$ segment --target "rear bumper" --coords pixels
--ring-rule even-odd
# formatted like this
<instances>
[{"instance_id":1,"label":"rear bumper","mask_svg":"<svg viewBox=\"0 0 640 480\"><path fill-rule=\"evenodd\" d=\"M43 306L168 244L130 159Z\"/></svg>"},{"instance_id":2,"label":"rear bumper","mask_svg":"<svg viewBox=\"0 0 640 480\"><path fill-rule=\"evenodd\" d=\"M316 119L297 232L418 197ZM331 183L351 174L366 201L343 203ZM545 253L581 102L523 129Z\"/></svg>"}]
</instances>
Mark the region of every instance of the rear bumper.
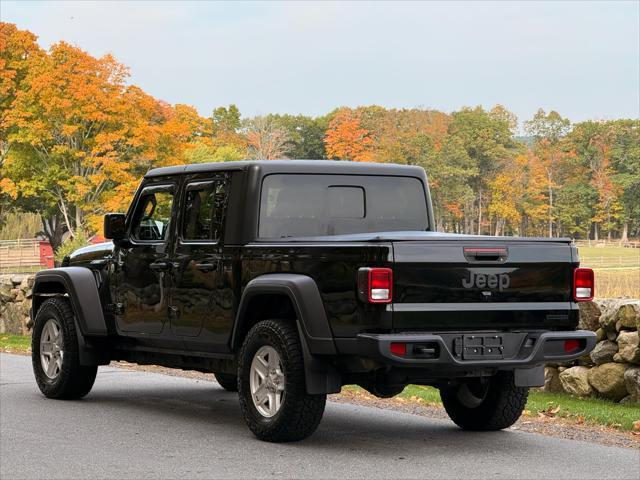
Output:
<instances>
[{"instance_id":1,"label":"rear bumper","mask_svg":"<svg viewBox=\"0 0 640 480\"><path fill-rule=\"evenodd\" d=\"M560 332L452 332L428 334L424 333L377 334L363 333L358 335L357 340L359 355L370 358L389 366L426 368L439 367L449 370L468 370L472 368L494 368L503 369L531 367L549 362L563 362L573 360L589 353L596 346L596 333L589 331L562 331ZM406 351L405 355L392 353L391 343L404 344ZM565 351L566 340L574 340L575 349Z\"/></svg>"}]
</instances>

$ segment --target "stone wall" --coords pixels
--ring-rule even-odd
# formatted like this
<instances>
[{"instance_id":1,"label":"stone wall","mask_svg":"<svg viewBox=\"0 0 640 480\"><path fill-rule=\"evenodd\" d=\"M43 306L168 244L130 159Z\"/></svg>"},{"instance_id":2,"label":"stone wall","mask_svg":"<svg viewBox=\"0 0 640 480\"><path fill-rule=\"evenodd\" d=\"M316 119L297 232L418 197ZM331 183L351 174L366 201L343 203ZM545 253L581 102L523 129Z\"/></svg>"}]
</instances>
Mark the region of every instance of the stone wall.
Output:
<instances>
[{"instance_id":1,"label":"stone wall","mask_svg":"<svg viewBox=\"0 0 640 480\"><path fill-rule=\"evenodd\" d=\"M579 328L596 332L598 342L595 348L590 354L572 362L561 364L549 364L545 369L545 390L552 392L564 392L579 396L597 396L624 403L640 403L640 351L638 331L640 324L640 301L608 299L580 304L580 321Z\"/></svg>"},{"instance_id":2,"label":"stone wall","mask_svg":"<svg viewBox=\"0 0 640 480\"><path fill-rule=\"evenodd\" d=\"M34 282L34 275L15 275L10 275L0 276L0 334L6 333L15 334L29 334L31 330L31 321L29 317L29 310L31 305L32 289Z\"/></svg>"}]
</instances>

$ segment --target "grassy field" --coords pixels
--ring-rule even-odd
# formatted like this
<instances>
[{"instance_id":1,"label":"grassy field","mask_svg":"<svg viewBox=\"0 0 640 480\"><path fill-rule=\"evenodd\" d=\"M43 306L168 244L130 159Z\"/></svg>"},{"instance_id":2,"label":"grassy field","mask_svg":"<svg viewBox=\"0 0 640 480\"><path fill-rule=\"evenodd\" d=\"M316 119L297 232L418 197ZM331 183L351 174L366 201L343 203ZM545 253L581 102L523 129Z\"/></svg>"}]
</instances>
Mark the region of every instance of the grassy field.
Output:
<instances>
[{"instance_id":1,"label":"grassy field","mask_svg":"<svg viewBox=\"0 0 640 480\"><path fill-rule=\"evenodd\" d=\"M607 246L605 247L579 247L579 252L581 259L581 263L585 266L595 268L640 268L640 249L628 248L613 246Z\"/></svg>"},{"instance_id":2,"label":"grassy field","mask_svg":"<svg viewBox=\"0 0 640 480\"><path fill-rule=\"evenodd\" d=\"M636 249L611 246L605 247L579 247L582 266L594 268L596 276L596 298L624 297L631 298L640 298L640 249Z\"/></svg>"},{"instance_id":3,"label":"grassy field","mask_svg":"<svg viewBox=\"0 0 640 480\"><path fill-rule=\"evenodd\" d=\"M633 422L640 420L640 408L636 406L626 406L599 399L589 398L578 398L563 394L555 394L536 391L532 391L529 396L529 400L524 415L569 418L575 420L579 423L585 423L609 426L623 430L631 430ZM398 396L402 401L415 402L437 406L441 405L440 398L438 390L432 387L410 385ZM29 353L31 345L30 336L12 335L2 334L0 338L0 351L18 353ZM347 390L364 391L357 386L346 386Z\"/></svg>"}]
</instances>

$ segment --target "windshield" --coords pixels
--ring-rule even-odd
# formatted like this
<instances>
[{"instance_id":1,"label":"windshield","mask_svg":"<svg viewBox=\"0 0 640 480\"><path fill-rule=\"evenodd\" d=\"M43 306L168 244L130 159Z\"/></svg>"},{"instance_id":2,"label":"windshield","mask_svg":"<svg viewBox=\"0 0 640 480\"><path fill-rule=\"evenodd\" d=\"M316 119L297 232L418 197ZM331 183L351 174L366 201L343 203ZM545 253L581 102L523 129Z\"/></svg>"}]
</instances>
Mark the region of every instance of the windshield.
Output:
<instances>
[{"instance_id":1,"label":"windshield","mask_svg":"<svg viewBox=\"0 0 640 480\"><path fill-rule=\"evenodd\" d=\"M264 177L262 186L259 231L260 238L275 238L334 235L383 231L425 231L428 226L425 190L420 179L412 177L385 176L293 174L275 174Z\"/></svg>"}]
</instances>

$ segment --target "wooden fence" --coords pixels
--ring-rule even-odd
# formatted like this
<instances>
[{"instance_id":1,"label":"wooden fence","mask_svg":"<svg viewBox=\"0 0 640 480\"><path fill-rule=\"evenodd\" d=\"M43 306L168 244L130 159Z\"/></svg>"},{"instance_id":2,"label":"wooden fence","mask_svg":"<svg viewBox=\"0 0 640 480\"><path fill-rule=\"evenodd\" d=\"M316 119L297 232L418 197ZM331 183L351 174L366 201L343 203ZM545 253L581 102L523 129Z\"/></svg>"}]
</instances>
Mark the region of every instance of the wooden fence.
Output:
<instances>
[{"instance_id":1,"label":"wooden fence","mask_svg":"<svg viewBox=\"0 0 640 480\"><path fill-rule=\"evenodd\" d=\"M18 240L4 240L0 241L0 273L24 273L33 272L45 268L49 268L53 267L53 254L50 243L36 239L20 239Z\"/></svg>"}]
</instances>

